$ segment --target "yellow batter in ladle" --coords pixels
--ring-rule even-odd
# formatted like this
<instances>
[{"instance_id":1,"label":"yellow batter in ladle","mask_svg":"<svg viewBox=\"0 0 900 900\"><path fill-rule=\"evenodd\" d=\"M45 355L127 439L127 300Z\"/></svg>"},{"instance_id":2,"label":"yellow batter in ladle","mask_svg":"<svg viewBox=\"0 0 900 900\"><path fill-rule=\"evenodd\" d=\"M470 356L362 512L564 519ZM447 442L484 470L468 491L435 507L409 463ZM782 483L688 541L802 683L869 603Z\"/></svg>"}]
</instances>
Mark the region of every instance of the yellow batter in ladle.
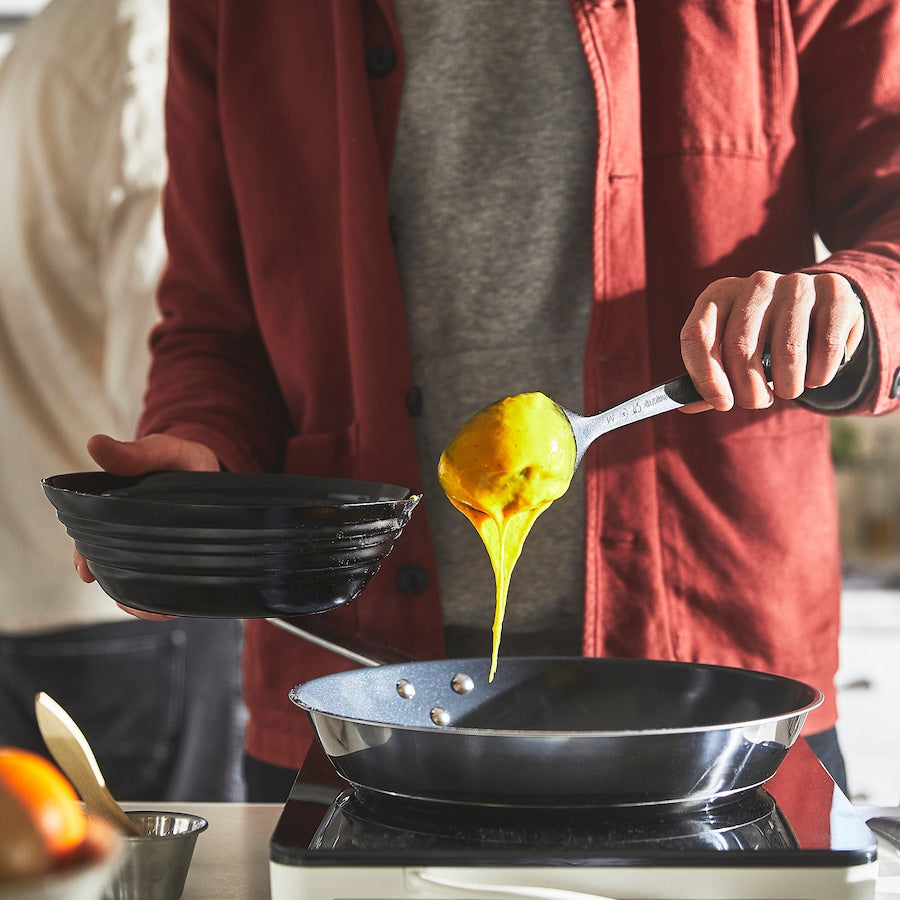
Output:
<instances>
[{"instance_id":1,"label":"yellow batter in ladle","mask_svg":"<svg viewBox=\"0 0 900 900\"><path fill-rule=\"evenodd\" d=\"M496 594L490 679L495 675L510 578L526 537L538 515L567 491L576 467L576 442L572 425L561 407L542 393L534 392L506 397L482 409L465 422L441 456L438 467L439 480L449 499L475 526L489 554L495 575Z\"/></svg>"}]
</instances>

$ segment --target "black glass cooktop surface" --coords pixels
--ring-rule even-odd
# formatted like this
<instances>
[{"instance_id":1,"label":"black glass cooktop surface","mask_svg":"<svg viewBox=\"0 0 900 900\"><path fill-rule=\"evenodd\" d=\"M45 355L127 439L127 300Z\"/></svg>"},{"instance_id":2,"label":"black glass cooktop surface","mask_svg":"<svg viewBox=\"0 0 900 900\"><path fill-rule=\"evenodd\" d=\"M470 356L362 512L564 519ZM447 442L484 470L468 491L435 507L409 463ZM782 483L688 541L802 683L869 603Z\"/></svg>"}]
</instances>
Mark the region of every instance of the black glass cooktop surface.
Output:
<instances>
[{"instance_id":1,"label":"black glass cooktop surface","mask_svg":"<svg viewBox=\"0 0 900 900\"><path fill-rule=\"evenodd\" d=\"M764 787L706 809L687 812L653 808L635 810L593 809L511 809L417 802L371 795L348 788L336 780L330 765L316 746L301 770L269 844L271 860L287 865L634 865L729 866L753 864L772 866L851 866L873 861L876 855L876 839L802 740L793 747L775 775Z\"/></svg>"}]
</instances>

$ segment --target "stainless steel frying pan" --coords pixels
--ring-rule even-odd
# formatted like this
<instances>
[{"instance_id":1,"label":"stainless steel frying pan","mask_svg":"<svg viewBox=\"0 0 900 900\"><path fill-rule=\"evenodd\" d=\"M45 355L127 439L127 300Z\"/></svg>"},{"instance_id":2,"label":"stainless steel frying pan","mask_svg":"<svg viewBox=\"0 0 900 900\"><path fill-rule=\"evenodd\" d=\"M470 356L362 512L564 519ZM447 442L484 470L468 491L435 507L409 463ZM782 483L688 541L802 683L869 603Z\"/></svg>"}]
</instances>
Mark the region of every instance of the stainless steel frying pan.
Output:
<instances>
[{"instance_id":1,"label":"stainless steel frying pan","mask_svg":"<svg viewBox=\"0 0 900 900\"><path fill-rule=\"evenodd\" d=\"M488 682L489 659L463 659L374 665L318 678L294 687L290 699L308 714L320 742L338 773L351 784L371 791L413 799L482 805L561 807L594 806L629 807L653 804L696 808L751 789L768 781L798 736L809 712L823 702L821 691L800 682L760 672L691 663L624 659L505 657L493 682Z\"/></svg>"}]
</instances>

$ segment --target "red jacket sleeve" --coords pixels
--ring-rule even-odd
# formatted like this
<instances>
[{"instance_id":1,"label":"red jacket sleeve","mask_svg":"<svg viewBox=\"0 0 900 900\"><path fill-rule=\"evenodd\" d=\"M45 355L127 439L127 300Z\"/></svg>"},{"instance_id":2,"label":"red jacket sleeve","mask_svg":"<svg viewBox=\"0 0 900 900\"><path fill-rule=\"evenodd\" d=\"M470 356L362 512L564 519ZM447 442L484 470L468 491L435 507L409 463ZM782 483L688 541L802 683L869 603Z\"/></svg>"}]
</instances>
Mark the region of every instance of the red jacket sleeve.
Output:
<instances>
[{"instance_id":1,"label":"red jacket sleeve","mask_svg":"<svg viewBox=\"0 0 900 900\"><path fill-rule=\"evenodd\" d=\"M209 445L227 469L250 471L278 467L285 440L292 429L258 329L244 261L240 228L221 133L217 87L217 5L198 0L181 0L171 4L168 84L166 102L166 120L169 175L163 200L169 259L159 287L158 299L162 320L151 336L153 358L139 433L168 432Z\"/></svg>"},{"instance_id":2,"label":"red jacket sleeve","mask_svg":"<svg viewBox=\"0 0 900 900\"><path fill-rule=\"evenodd\" d=\"M900 394L900 65L900 5L890 0L799 0L791 5L799 65L800 107L806 155L811 173L810 191L817 231L833 254L810 271L837 271L854 283L867 306L875 371L873 389L848 412L881 414L898 409Z\"/></svg>"}]
</instances>

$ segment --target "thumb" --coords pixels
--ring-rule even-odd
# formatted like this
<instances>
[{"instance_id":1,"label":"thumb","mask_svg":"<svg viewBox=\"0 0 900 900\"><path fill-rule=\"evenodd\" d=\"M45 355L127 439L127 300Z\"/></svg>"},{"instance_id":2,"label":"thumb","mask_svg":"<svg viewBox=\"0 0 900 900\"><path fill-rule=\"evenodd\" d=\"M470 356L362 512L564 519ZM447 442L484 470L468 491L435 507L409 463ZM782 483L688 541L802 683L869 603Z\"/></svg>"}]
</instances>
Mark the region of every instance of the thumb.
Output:
<instances>
[{"instance_id":1,"label":"thumb","mask_svg":"<svg viewBox=\"0 0 900 900\"><path fill-rule=\"evenodd\" d=\"M203 444L166 434L150 434L133 441L119 441L107 435L99 434L88 439L87 449L93 459L103 470L115 475L130 476L158 470L183 471L218 471L220 467L215 454Z\"/></svg>"}]
</instances>

